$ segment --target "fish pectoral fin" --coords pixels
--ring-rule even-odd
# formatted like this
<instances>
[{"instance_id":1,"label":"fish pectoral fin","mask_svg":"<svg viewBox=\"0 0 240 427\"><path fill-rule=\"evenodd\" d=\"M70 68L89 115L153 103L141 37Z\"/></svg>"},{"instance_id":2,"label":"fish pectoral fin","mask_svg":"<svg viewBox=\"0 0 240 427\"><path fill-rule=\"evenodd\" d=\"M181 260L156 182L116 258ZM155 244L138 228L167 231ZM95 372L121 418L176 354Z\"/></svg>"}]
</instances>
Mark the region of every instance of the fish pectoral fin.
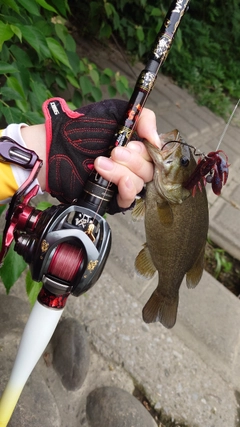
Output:
<instances>
[{"instance_id":1,"label":"fish pectoral fin","mask_svg":"<svg viewBox=\"0 0 240 427\"><path fill-rule=\"evenodd\" d=\"M152 278L156 271L156 268L153 263L152 260L147 244L145 243L143 248L139 253L136 258L135 263L135 268L137 272L138 273L142 276L148 279Z\"/></svg>"},{"instance_id":2,"label":"fish pectoral fin","mask_svg":"<svg viewBox=\"0 0 240 427\"><path fill-rule=\"evenodd\" d=\"M160 221L163 226L168 227L172 226L173 222L173 213L171 207L169 203L166 203L162 204L157 204L157 208L158 216Z\"/></svg>"},{"instance_id":3,"label":"fish pectoral fin","mask_svg":"<svg viewBox=\"0 0 240 427\"><path fill-rule=\"evenodd\" d=\"M141 199L137 199L134 207L131 214L132 215L132 219L135 221L143 218L145 214L145 203L144 199L140 198Z\"/></svg>"},{"instance_id":4,"label":"fish pectoral fin","mask_svg":"<svg viewBox=\"0 0 240 427\"><path fill-rule=\"evenodd\" d=\"M187 272L186 277L186 283L188 288L191 289L196 287L201 279L203 273L204 265L205 243L199 255L192 268Z\"/></svg>"},{"instance_id":5,"label":"fish pectoral fin","mask_svg":"<svg viewBox=\"0 0 240 427\"><path fill-rule=\"evenodd\" d=\"M177 294L176 298L169 298L163 295L159 294L158 290L156 289L148 301L145 305L142 312L144 323L151 323L159 321L165 327L169 329L173 327L176 322L179 297Z\"/></svg>"}]
</instances>

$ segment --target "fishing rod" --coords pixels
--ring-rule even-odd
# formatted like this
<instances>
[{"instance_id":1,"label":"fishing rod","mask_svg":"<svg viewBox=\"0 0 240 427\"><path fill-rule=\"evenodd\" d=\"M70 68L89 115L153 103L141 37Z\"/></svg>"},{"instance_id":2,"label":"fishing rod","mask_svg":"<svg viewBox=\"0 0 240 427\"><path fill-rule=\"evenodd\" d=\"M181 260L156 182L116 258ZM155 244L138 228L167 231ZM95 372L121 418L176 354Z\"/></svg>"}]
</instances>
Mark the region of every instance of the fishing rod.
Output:
<instances>
[{"instance_id":1,"label":"fishing rod","mask_svg":"<svg viewBox=\"0 0 240 427\"><path fill-rule=\"evenodd\" d=\"M4 138L0 144L0 154L3 160L15 163L32 171L28 180L15 194L8 210L3 237L2 249L0 253L0 264L6 254L12 242L15 242L14 250L21 255L29 265L30 270L33 280L44 283L42 287L24 330L13 369L8 383L1 398L0 405L0 427L7 426L25 384L51 337L64 309L67 299L70 294L78 296L84 293L96 283L104 268L111 246L111 230L103 216L116 191L116 187L93 171L88 180L81 196L76 204L53 206L42 212L28 205L38 190L38 186L28 190L37 175L41 161L37 158L36 162L37 166L29 167L34 153L29 150L24 150L13 141L9 141L10 150L4 150ZM134 131L138 119L156 80L159 69L165 61L182 18L188 7L189 0L173 0L155 42L146 65L140 74L138 78L126 111L125 117L113 139L113 146L125 146L129 141Z\"/></svg>"},{"instance_id":2,"label":"fishing rod","mask_svg":"<svg viewBox=\"0 0 240 427\"><path fill-rule=\"evenodd\" d=\"M123 123L119 128L112 143L116 146L125 146L129 141L134 131L138 119L147 100L149 95L155 84L159 70L165 61L167 57L182 18L188 8L189 0L176 0L172 2L149 56L146 66L141 72L138 78L127 108ZM106 207L114 195L116 190L115 186L110 183L97 174L93 172L84 188L81 197L81 205L89 208L103 215L106 211Z\"/></svg>"}]
</instances>

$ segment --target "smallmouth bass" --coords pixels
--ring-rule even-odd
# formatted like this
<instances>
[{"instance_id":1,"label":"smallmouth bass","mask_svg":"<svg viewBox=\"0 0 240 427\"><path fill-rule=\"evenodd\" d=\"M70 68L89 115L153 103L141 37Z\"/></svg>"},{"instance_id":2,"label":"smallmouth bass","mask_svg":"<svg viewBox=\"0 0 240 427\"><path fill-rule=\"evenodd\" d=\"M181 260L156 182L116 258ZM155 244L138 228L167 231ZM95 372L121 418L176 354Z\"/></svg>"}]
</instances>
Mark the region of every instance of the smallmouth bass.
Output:
<instances>
[{"instance_id":1,"label":"smallmouth bass","mask_svg":"<svg viewBox=\"0 0 240 427\"><path fill-rule=\"evenodd\" d=\"M136 258L135 263L136 272L149 279L158 271L159 278L157 287L143 309L143 319L147 324L158 321L168 328L172 328L176 321L179 298L179 289L185 275L188 288L194 288L200 281L203 271L205 246L206 242L209 222L208 211L208 205L205 187L201 191L197 191L195 197L192 197L191 192L182 186L193 172L197 165L190 148L183 141L177 129L166 134L160 134L161 148L154 146L147 141L143 141L154 163L154 173L153 180L146 185L146 191L144 199L138 200L132 214L133 220L145 215L145 223L146 243Z\"/></svg>"}]
</instances>

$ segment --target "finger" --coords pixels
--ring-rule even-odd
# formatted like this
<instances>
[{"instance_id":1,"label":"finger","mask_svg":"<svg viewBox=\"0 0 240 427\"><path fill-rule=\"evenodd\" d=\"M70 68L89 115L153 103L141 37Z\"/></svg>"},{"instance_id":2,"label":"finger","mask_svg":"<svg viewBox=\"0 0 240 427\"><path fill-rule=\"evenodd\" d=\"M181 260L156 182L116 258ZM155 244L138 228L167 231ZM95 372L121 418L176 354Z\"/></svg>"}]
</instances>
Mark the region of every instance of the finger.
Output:
<instances>
[{"instance_id":1,"label":"finger","mask_svg":"<svg viewBox=\"0 0 240 427\"><path fill-rule=\"evenodd\" d=\"M152 161L152 160L148 152L144 143L139 141L130 141L127 146L127 148L136 153L140 154L144 159L148 161Z\"/></svg>"},{"instance_id":2,"label":"finger","mask_svg":"<svg viewBox=\"0 0 240 427\"><path fill-rule=\"evenodd\" d=\"M129 143L129 146L125 147L117 147L112 151L111 156L112 160L120 165L126 166L129 170L138 176L142 178L144 182L148 182L152 180L153 172L153 166L152 161L145 147L142 143Z\"/></svg>"},{"instance_id":3,"label":"finger","mask_svg":"<svg viewBox=\"0 0 240 427\"><path fill-rule=\"evenodd\" d=\"M157 130L156 119L155 113L153 111L146 108L143 108L142 112L138 120L136 127L137 132L140 137L143 138L147 139L152 144L160 147L160 141Z\"/></svg>"},{"instance_id":4,"label":"finger","mask_svg":"<svg viewBox=\"0 0 240 427\"><path fill-rule=\"evenodd\" d=\"M127 208L131 205L135 198L138 193L142 190L144 183L144 179L143 179L133 172L127 167L112 160L112 158L100 157L95 160L94 166L98 173L105 179L117 185L118 189L118 202L119 206L123 208ZM145 161L150 169L152 172L152 163ZM149 172L149 177L151 174Z\"/></svg>"},{"instance_id":5,"label":"finger","mask_svg":"<svg viewBox=\"0 0 240 427\"><path fill-rule=\"evenodd\" d=\"M137 175L136 173L132 171L126 166L122 164L115 162L112 158L102 157L98 157L95 161L94 166L98 173L105 179L112 182L118 186L123 179L130 178L134 185L136 190L136 194L141 191L144 181L142 177ZM151 172L152 169L152 163L146 162L148 167ZM151 176L151 173L148 174Z\"/></svg>"},{"instance_id":6,"label":"finger","mask_svg":"<svg viewBox=\"0 0 240 427\"><path fill-rule=\"evenodd\" d=\"M118 191L117 200L119 207L123 208L127 208L131 206L132 202L135 200L136 196L141 190L143 186L144 182L139 178L135 179L133 180L131 176L124 176L120 178L118 185Z\"/></svg>"}]
</instances>

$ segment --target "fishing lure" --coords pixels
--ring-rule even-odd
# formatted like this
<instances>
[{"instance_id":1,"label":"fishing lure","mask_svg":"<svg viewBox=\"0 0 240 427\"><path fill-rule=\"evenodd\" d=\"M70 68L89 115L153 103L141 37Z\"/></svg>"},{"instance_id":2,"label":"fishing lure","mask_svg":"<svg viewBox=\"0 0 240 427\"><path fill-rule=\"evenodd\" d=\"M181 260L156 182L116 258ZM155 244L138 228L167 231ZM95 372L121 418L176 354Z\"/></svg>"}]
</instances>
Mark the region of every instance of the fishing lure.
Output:
<instances>
[{"instance_id":1,"label":"fishing lure","mask_svg":"<svg viewBox=\"0 0 240 427\"><path fill-rule=\"evenodd\" d=\"M201 180L205 186L206 183L211 183L213 192L217 195L221 195L222 186L226 184L228 178L229 168L228 158L225 152L221 150L216 150L218 151L211 152L206 155L202 154L203 158L198 160L198 164L195 170L184 185L185 189L192 190L192 195L194 196L198 187L201 191ZM221 153L226 157L225 158L219 153Z\"/></svg>"},{"instance_id":2,"label":"fishing lure","mask_svg":"<svg viewBox=\"0 0 240 427\"><path fill-rule=\"evenodd\" d=\"M240 102L240 99L239 99L231 114L231 115L227 123L217 146L216 151L209 152L207 155L200 151L195 147L187 143L182 140L178 141L180 143L189 147L193 149L193 155L202 157L198 161L197 167L195 169L183 186L187 189L192 191L192 195L195 196L197 189L202 190L202 184L210 183L212 185L212 189L215 194L219 196L221 193L222 188L226 183L228 178L229 172L229 168L228 157L224 151L219 149L224 137L238 106ZM160 149L164 149L165 145L169 144L171 142L177 142L175 141L169 141Z\"/></svg>"}]
</instances>

